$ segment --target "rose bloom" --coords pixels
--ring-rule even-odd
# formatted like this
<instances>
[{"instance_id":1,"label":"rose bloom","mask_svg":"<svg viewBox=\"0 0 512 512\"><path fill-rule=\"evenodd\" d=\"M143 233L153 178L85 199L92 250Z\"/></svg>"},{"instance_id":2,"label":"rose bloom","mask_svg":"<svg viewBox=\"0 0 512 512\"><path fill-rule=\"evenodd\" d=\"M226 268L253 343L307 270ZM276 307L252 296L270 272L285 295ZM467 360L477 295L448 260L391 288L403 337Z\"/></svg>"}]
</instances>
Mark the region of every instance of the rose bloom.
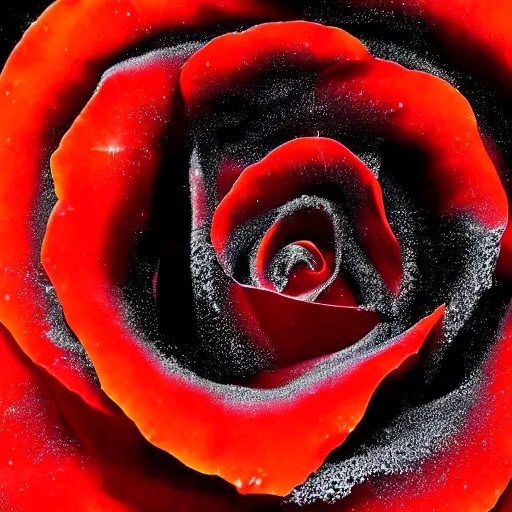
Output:
<instances>
[{"instance_id":1,"label":"rose bloom","mask_svg":"<svg viewBox=\"0 0 512 512\"><path fill-rule=\"evenodd\" d=\"M512 473L512 229L507 229L512 158L512 2L503 0L57 0L31 25L8 59L0 78L0 511L170 511L504 512L512 510L512 498L505 493Z\"/></svg>"}]
</instances>

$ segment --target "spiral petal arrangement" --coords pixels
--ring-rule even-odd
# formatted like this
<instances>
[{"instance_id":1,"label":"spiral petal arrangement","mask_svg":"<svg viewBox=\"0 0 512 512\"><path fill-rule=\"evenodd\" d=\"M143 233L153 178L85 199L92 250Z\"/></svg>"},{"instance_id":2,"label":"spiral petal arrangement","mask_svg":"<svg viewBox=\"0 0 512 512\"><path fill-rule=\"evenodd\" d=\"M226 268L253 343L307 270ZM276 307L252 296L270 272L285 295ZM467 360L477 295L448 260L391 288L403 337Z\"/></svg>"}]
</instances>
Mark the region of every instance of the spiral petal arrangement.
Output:
<instances>
[{"instance_id":1,"label":"spiral petal arrangement","mask_svg":"<svg viewBox=\"0 0 512 512\"><path fill-rule=\"evenodd\" d=\"M511 155L512 7L507 0L407 0L400 2L377 0L57 0L25 33L0 74L0 271L1 428L0 505L7 510L212 511L327 510L369 512L448 510L482 512L508 510L507 486L512 476L512 229L508 227Z\"/></svg>"}]
</instances>

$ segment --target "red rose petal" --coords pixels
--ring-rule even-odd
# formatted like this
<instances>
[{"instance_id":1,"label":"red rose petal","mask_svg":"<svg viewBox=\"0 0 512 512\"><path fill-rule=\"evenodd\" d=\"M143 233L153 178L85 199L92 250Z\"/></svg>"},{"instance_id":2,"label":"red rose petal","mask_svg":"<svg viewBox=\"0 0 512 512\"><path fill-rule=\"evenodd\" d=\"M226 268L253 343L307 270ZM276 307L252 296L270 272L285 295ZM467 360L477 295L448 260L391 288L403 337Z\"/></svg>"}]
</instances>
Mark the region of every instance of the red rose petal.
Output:
<instances>
[{"instance_id":1,"label":"red rose petal","mask_svg":"<svg viewBox=\"0 0 512 512\"><path fill-rule=\"evenodd\" d=\"M185 467L168 455L159 451L144 439L130 420L103 414L85 404L82 399L35 366L21 351L7 331L0 325L0 357L3 367L0 377L0 415L2 419L0 427L0 505L2 510L39 511L45 510L86 512L103 510L111 512L159 512L170 509L191 512L202 510L221 512L246 510L258 504L244 500L227 483L197 473Z\"/></svg>"},{"instance_id":2,"label":"red rose petal","mask_svg":"<svg viewBox=\"0 0 512 512\"><path fill-rule=\"evenodd\" d=\"M321 252L315 245L308 241L296 241L293 245L304 247L311 253L318 262L318 269L312 270L307 267L303 266L292 270L287 283L281 293L287 295L294 297L301 298L328 281L335 270L335 257L333 253L329 251ZM355 307L358 305L350 287L341 273L338 273L333 282L326 287L314 301L321 303L333 305Z\"/></svg>"},{"instance_id":3,"label":"red rose petal","mask_svg":"<svg viewBox=\"0 0 512 512\"><path fill-rule=\"evenodd\" d=\"M91 276L101 277L105 272L104 252L97 250L106 242L116 240L115 226L107 225L88 240L87 252L82 251L80 243L84 234L91 233L90 222L93 215L59 215L57 210L52 216L45 244L45 261L52 261L48 268L70 325L90 354L104 389L123 409L150 441L199 471L219 475L233 483L244 493L267 493L284 495L319 466L332 448L339 445L360 419L373 392L381 380L420 348L427 335L443 314L442 308L418 324L388 347L349 370L334 375L284 399L263 395L263 391L236 389L234 396L230 396L231 387L215 386L163 362L145 345L123 320L123 305L119 300L114 282L106 276L103 281L91 280ZM59 187L60 200L59 209L69 201L65 187ZM60 229L68 238L64 246L58 244ZM340 404L339 395L348 398Z\"/></svg>"},{"instance_id":4,"label":"red rose petal","mask_svg":"<svg viewBox=\"0 0 512 512\"><path fill-rule=\"evenodd\" d=\"M86 259L92 262L103 261L102 266L92 265L78 267L66 279L76 279L77 273L102 288L104 282L119 284L123 282L133 244L138 234L142 232L149 218L165 132L173 119L173 99L180 67L187 58L159 52L150 56L124 64L108 74L102 81L96 93L63 138L58 150L52 156L51 167L57 194L59 200L49 220L42 251L42 261L50 278L59 273L59 261L66 252L69 258L74 258L76 252L87 253ZM61 282L60 286L68 287L67 282Z\"/></svg>"},{"instance_id":5,"label":"red rose petal","mask_svg":"<svg viewBox=\"0 0 512 512\"><path fill-rule=\"evenodd\" d=\"M354 489L348 497L334 504L317 503L304 509L310 511L377 512L392 512L406 510L428 512L442 510L488 512L494 507L512 477L512 468L510 462L512 458L512 397L510 391L510 381L512 366L512 303L503 324L502 331L485 364L482 382L477 388L476 402L459 434L450 439L448 445L436 456L427 460L414 471L400 475L389 475L385 477L384 486L379 486L379 482L368 482ZM509 496L505 496L497 510L508 511Z\"/></svg>"},{"instance_id":6,"label":"red rose petal","mask_svg":"<svg viewBox=\"0 0 512 512\"><path fill-rule=\"evenodd\" d=\"M487 78L492 77L492 86L501 85L509 86L512 79L512 39L510 35L510 20L512 16L512 6L508 0L447 0L443 1L421 0L394 2L386 0L336 0L341 4L352 5L364 11L368 9L405 15L409 20L421 20L441 40L442 46L450 50L458 65L462 63L474 72ZM423 26L419 25L418 29L422 30Z\"/></svg>"},{"instance_id":7,"label":"red rose petal","mask_svg":"<svg viewBox=\"0 0 512 512\"><path fill-rule=\"evenodd\" d=\"M358 303L354 295L350 286L345 279L341 272L336 278L318 297L317 302L330 305L344 306L357 307Z\"/></svg>"},{"instance_id":8,"label":"red rose petal","mask_svg":"<svg viewBox=\"0 0 512 512\"><path fill-rule=\"evenodd\" d=\"M4 327L0 325L0 357L3 365L0 374L0 413L2 417L0 428L0 502L2 510L47 510L53 508L57 510L88 510L108 508L113 511L123 510L116 501L101 492L97 471L85 471L91 467L59 412L53 397L36 366L26 358Z\"/></svg>"},{"instance_id":9,"label":"red rose petal","mask_svg":"<svg viewBox=\"0 0 512 512\"><path fill-rule=\"evenodd\" d=\"M267 277L268 266L278 251L287 245L301 246L305 248L314 259L315 265L313 269L305 265L293 269L284 288L281 292L286 295L300 297L312 292L326 283L337 270L335 282L331 283L320 295L317 302L348 306L358 306L357 302L349 286L336 266L333 242L335 236L332 224L328 222L326 217L316 212L306 210L278 220L264 235L258 247L256 256L254 260L254 272L259 287L273 291L278 291L276 287ZM321 243L321 248L310 240L297 240L297 236L307 236Z\"/></svg>"},{"instance_id":10,"label":"red rose petal","mask_svg":"<svg viewBox=\"0 0 512 512\"><path fill-rule=\"evenodd\" d=\"M330 252L326 252L322 253L316 245L307 240L298 240L292 245L306 249L312 256L315 262L315 266L313 270L305 266L299 266L299 268L294 268L290 273L288 281L285 287L282 291L283 294L299 297L313 290L326 281L330 276L334 270L334 255Z\"/></svg>"},{"instance_id":11,"label":"red rose petal","mask_svg":"<svg viewBox=\"0 0 512 512\"><path fill-rule=\"evenodd\" d=\"M278 367L288 366L337 352L361 339L373 329L380 321L380 315L376 312L355 307L333 305L315 302L308 302L267 290L244 286L233 283L233 301L239 313L246 322L246 328L253 339L265 347L270 347L273 363Z\"/></svg>"},{"instance_id":12,"label":"red rose petal","mask_svg":"<svg viewBox=\"0 0 512 512\"><path fill-rule=\"evenodd\" d=\"M364 130L393 141L418 149L427 159L427 169L425 177L418 175L418 182L422 184L420 192L422 202L438 215L472 215L488 228L502 227L506 225L508 214L507 198L500 179L480 137L476 119L468 102L456 89L443 80L422 72L408 70L395 63L375 59L364 63L356 63L349 68L343 66L332 68L321 77L315 92L320 101L332 107L331 115L340 116L349 126L360 127L365 119Z\"/></svg>"},{"instance_id":13,"label":"red rose petal","mask_svg":"<svg viewBox=\"0 0 512 512\"><path fill-rule=\"evenodd\" d=\"M512 509L512 484L509 483L509 485L500 498L498 502L491 512L510 512Z\"/></svg>"},{"instance_id":14,"label":"red rose petal","mask_svg":"<svg viewBox=\"0 0 512 512\"><path fill-rule=\"evenodd\" d=\"M313 369L320 363L325 360L329 356L325 356L291 365L283 367L273 371L263 371L250 378L243 382L243 385L246 386L257 389L271 389L283 386L297 379Z\"/></svg>"},{"instance_id":15,"label":"red rose petal","mask_svg":"<svg viewBox=\"0 0 512 512\"><path fill-rule=\"evenodd\" d=\"M38 275L42 271L39 261L39 249L33 233L38 230L40 212L35 211L47 158L93 91L104 69L129 47L163 31L208 29L223 22L239 22L281 18L286 15L255 0L172 0L133 0L127 1L83 0L76 2L61 0L51 5L36 23L30 27L4 67L0 79L0 159L2 166L0 177L0 230L4 236L0 249L0 262L4 271L0 286L0 317L26 353L35 361L92 404L103 410L116 411L115 407L107 400L82 359L74 352L56 345L48 335L52 325L48 317L49 301Z\"/></svg>"},{"instance_id":16,"label":"red rose petal","mask_svg":"<svg viewBox=\"0 0 512 512\"><path fill-rule=\"evenodd\" d=\"M254 79L268 70L275 69L275 63L279 61L279 69L296 68L303 71L318 72L337 63L370 59L367 49L358 40L343 30L314 23L301 21L293 21L284 23L268 23L259 25L241 33L231 33L217 37L192 56L183 68L181 79L181 89L191 115L202 114L208 109L208 105L216 96L234 90L254 87ZM229 54L229 59L224 57Z\"/></svg>"},{"instance_id":17,"label":"red rose petal","mask_svg":"<svg viewBox=\"0 0 512 512\"><path fill-rule=\"evenodd\" d=\"M305 248L313 258L314 264L314 270L306 266L301 267L301 274L307 274L313 282L308 288L313 288L326 281L334 269L332 264L328 266L324 254L310 238L314 237L331 246L334 235L332 223L318 211L298 211L292 216L279 219L265 232L258 246L256 255L254 259L254 273L260 287L274 291L278 291L276 286L268 280L267 273L269 265L280 249L291 244ZM331 257L330 263L335 263ZM301 237L308 238L300 241Z\"/></svg>"},{"instance_id":18,"label":"red rose petal","mask_svg":"<svg viewBox=\"0 0 512 512\"><path fill-rule=\"evenodd\" d=\"M212 223L211 238L214 247L222 262L229 237L235 228L256 215L277 207L307 192L308 188L314 185L329 183L340 186L354 201L354 215L357 232L370 260L385 282L394 293L398 293L402 276L400 246L386 218L380 186L374 175L357 157L341 144L331 139L316 137L295 139L280 146L260 161L246 168L216 209Z\"/></svg>"}]
</instances>

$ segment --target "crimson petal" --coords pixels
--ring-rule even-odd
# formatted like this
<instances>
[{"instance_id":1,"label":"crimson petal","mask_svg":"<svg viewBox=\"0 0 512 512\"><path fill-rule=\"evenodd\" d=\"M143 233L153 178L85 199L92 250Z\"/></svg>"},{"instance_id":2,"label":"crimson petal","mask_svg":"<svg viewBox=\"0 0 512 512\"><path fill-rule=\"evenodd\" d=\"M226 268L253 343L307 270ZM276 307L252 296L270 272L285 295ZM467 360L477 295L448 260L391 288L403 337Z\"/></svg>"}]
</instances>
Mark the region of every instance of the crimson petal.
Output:
<instances>
[{"instance_id":1,"label":"crimson petal","mask_svg":"<svg viewBox=\"0 0 512 512\"><path fill-rule=\"evenodd\" d=\"M438 216L471 215L487 228L505 228L508 216L508 202L502 183L480 137L476 118L467 100L453 87L443 80L425 73L409 70L392 62L375 59L347 67L337 65L324 73L315 90L318 100L330 114L343 119L348 126L419 150L426 158L426 174L417 178L423 185L420 191L422 204Z\"/></svg>"},{"instance_id":2,"label":"crimson petal","mask_svg":"<svg viewBox=\"0 0 512 512\"><path fill-rule=\"evenodd\" d=\"M0 286L0 316L25 352L35 361L97 408L115 413L116 409L102 392L81 347L70 349L76 343L62 321L63 332L56 337L52 329L56 320L48 291L51 287L43 275L39 260L39 239L33 235L41 230L41 218L46 222L46 212L38 211L39 196L49 153L93 92L106 65L131 46L163 31L207 29L219 23L282 19L285 14L256 0L228 0L221 3L215 0L136 0L118 2L92 0L73 2L62 0L51 5L36 23L32 24L2 70L0 81L0 108L1 114L0 159L2 166L0 185L2 200L0 206L0 229L4 237L0 250L0 261L4 270Z\"/></svg>"},{"instance_id":3,"label":"crimson petal","mask_svg":"<svg viewBox=\"0 0 512 512\"><path fill-rule=\"evenodd\" d=\"M68 390L46 372L38 369L21 351L4 327L0 325L0 356L3 366L0 376L0 414L2 418L0 429L0 504L3 510L70 510L81 512L104 510L111 512L132 512L139 509L148 512L161 512L171 506L176 510L192 512L202 509L214 512L239 511L255 506L258 502L246 503L227 483L197 473L185 467L168 455L160 452L144 439L129 419L104 414L89 406L76 394Z\"/></svg>"},{"instance_id":4,"label":"crimson petal","mask_svg":"<svg viewBox=\"0 0 512 512\"><path fill-rule=\"evenodd\" d=\"M337 63L364 60L370 58L367 50L358 40L343 30L314 23L301 21L292 21L284 23L268 23L256 26L244 32L225 34L214 39L189 59L183 69L181 80L181 90L192 115L204 114L208 109L208 105L217 97L234 89L238 91L253 87L255 77L273 69L274 63L278 60L280 69L295 68L311 72L319 72ZM229 55L229 60L223 57Z\"/></svg>"},{"instance_id":5,"label":"crimson petal","mask_svg":"<svg viewBox=\"0 0 512 512\"><path fill-rule=\"evenodd\" d=\"M401 474L388 475L382 479L371 480L353 489L350 495L336 503L316 503L304 509L309 511L392 512L406 510L432 511L449 509L460 511L488 512L494 507L507 487L512 476L510 462L512 455L512 444L510 434L512 423L512 398L510 392L510 374L512 366L512 302L509 307L496 341L483 367L483 373L476 387L475 401L460 431L447 441L440 451L422 462L420 467ZM509 496L505 496L497 508L501 512L508 511ZM290 506L290 510L296 510L296 506Z\"/></svg>"},{"instance_id":6,"label":"crimson petal","mask_svg":"<svg viewBox=\"0 0 512 512\"><path fill-rule=\"evenodd\" d=\"M232 286L233 300L238 311L246 321L247 329L254 339L264 347L270 347L273 363L278 367L288 366L337 352L361 339L373 329L380 321L380 315L376 312L355 307L334 305L305 301L268 290L239 285L235 282Z\"/></svg>"},{"instance_id":7,"label":"crimson petal","mask_svg":"<svg viewBox=\"0 0 512 512\"><path fill-rule=\"evenodd\" d=\"M211 237L213 245L221 262L225 260L225 251L230 234L240 225L261 213L277 207L294 198L306 193L310 186L327 183L340 186L354 202L354 217L359 238L371 261L393 293L398 293L402 276L402 268L399 244L386 218L381 191L377 180L371 172L357 157L341 144L333 140L319 137L297 138L280 146L260 161L246 168L216 209L212 224Z\"/></svg>"}]
</instances>

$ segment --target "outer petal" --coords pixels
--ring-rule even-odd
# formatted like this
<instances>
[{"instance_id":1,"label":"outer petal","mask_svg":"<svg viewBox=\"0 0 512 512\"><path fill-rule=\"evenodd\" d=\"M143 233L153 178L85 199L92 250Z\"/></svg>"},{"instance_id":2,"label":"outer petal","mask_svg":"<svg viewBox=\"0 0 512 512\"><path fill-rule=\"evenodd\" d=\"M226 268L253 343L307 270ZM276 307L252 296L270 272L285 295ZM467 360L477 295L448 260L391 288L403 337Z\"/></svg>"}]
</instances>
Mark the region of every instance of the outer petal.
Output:
<instances>
[{"instance_id":1,"label":"outer petal","mask_svg":"<svg viewBox=\"0 0 512 512\"><path fill-rule=\"evenodd\" d=\"M285 23L269 23L257 26L244 32L222 35L212 41L190 59L184 67L181 79L181 88L186 102L192 115L203 115L216 98L233 90L250 90L254 85L254 79L266 72L287 69L296 69L313 73L317 73L337 63L341 64L353 61L364 61L370 57L365 47L355 38L343 30L314 23L301 21L293 21ZM222 58L227 54L231 55L229 59Z\"/></svg>"},{"instance_id":2,"label":"outer petal","mask_svg":"<svg viewBox=\"0 0 512 512\"><path fill-rule=\"evenodd\" d=\"M5 328L0 325L0 356L4 370L0 374L0 452L0 507L4 510L19 510L24 512L73 510L79 512L101 511L110 512L159 512L174 510L193 512L202 509L214 512L239 511L258 505L257 501L247 502L227 484L219 479L204 476L186 468L170 456L161 452L145 441L131 421L126 418L108 416L86 405L81 398L66 389L44 371L40 371L21 351Z\"/></svg>"},{"instance_id":3,"label":"outer petal","mask_svg":"<svg viewBox=\"0 0 512 512\"><path fill-rule=\"evenodd\" d=\"M169 147L173 141L165 140L176 114L175 89L180 68L188 54L178 55L163 51L154 53L141 59L134 59L112 70L104 77L92 99L75 121L51 159L51 168L59 200L49 220L42 250L42 261L51 279L65 289L69 286L68 280L77 280L77 271L93 287L95 283L100 290L107 283L114 287L123 283L134 243L147 226L163 151L162 146ZM66 267L61 263L65 254L69 265L74 266L76 252L91 263L75 267L75 272L67 276L65 282L59 279ZM79 307L84 298L77 296L73 307ZM170 173L178 173L181 169L169 169Z\"/></svg>"},{"instance_id":4,"label":"outer petal","mask_svg":"<svg viewBox=\"0 0 512 512\"><path fill-rule=\"evenodd\" d=\"M390 475L359 486L345 499L334 504L318 503L305 509L309 511L378 512L396 512L406 510L425 512L449 510L455 512L487 512L492 509L506 488L512 476L512 439L510 435L512 427L512 399L510 391L510 380L512 373L512 312L511 305L502 326L502 330L484 366L482 380L477 389L477 399L463 429L437 456L427 460L414 471L400 475ZM508 499L506 495L496 510L508 511Z\"/></svg>"},{"instance_id":5,"label":"outer petal","mask_svg":"<svg viewBox=\"0 0 512 512\"><path fill-rule=\"evenodd\" d=\"M491 512L510 512L512 509L512 486L510 483L509 485L500 498L498 502Z\"/></svg>"},{"instance_id":6,"label":"outer petal","mask_svg":"<svg viewBox=\"0 0 512 512\"><path fill-rule=\"evenodd\" d=\"M488 228L505 228L508 216L508 202L502 183L480 137L475 116L467 100L454 88L445 81L422 72L408 70L392 62L374 59L370 62L356 63L351 67L336 66L327 71L320 79L316 91L321 106L327 105L328 119L333 115L341 119L354 130L360 130L415 149L425 158L425 173L416 173L417 199L435 215L470 215Z\"/></svg>"},{"instance_id":7,"label":"outer petal","mask_svg":"<svg viewBox=\"0 0 512 512\"><path fill-rule=\"evenodd\" d=\"M60 309L53 307L47 282L39 264L39 247L42 229L46 223L48 205L39 202L48 157L62 135L93 91L105 67L128 48L164 31L206 29L218 23L252 21L264 18L277 18L280 14L256 0L229 1L202 0L85 0L76 3L62 0L53 4L27 32L5 66L0 79L0 160L3 164L0 179L0 231L4 238L0 250L0 262L3 272L0 288L0 318L13 334L24 351L35 361L100 409L116 410L104 397L87 367L89 363L82 352L68 348L76 344L62 322L65 334L63 344L56 341L52 328Z\"/></svg>"},{"instance_id":8,"label":"outer petal","mask_svg":"<svg viewBox=\"0 0 512 512\"><path fill-rule=\"evenodd\" d=\"M512 39L510 35L509 25L512 14L512 6L508 0L496 0L492 2L485 0L451 0L447 1L413 0L398 2L390 2L386 0L334 0L340 4L349 5L364 10L370 9L404 14L409 18L423 20L456 58L474 72L483 75L492 76L493 85L508 85L512 79Z\"/></svg>"},{"instance_id":9,"label":"outer petal","mask_svg":"<svg viewBox=\"0 0 512 512\"><path fill-rule=\"evenodd\" d=\"M0 352L2 363L0 375L0 408L2 419L0 430L0 503L3 510L31 510L57 503L64 509L90 510L94 508L101 510L111 507L115 511L122 510L115 501L99 492L98 476L95 470L84 472L84 464L90 469L89 462L59 412L52 395L38 369L22 353L3 325L0 329Z\"/></svg>"}]
</instances>

